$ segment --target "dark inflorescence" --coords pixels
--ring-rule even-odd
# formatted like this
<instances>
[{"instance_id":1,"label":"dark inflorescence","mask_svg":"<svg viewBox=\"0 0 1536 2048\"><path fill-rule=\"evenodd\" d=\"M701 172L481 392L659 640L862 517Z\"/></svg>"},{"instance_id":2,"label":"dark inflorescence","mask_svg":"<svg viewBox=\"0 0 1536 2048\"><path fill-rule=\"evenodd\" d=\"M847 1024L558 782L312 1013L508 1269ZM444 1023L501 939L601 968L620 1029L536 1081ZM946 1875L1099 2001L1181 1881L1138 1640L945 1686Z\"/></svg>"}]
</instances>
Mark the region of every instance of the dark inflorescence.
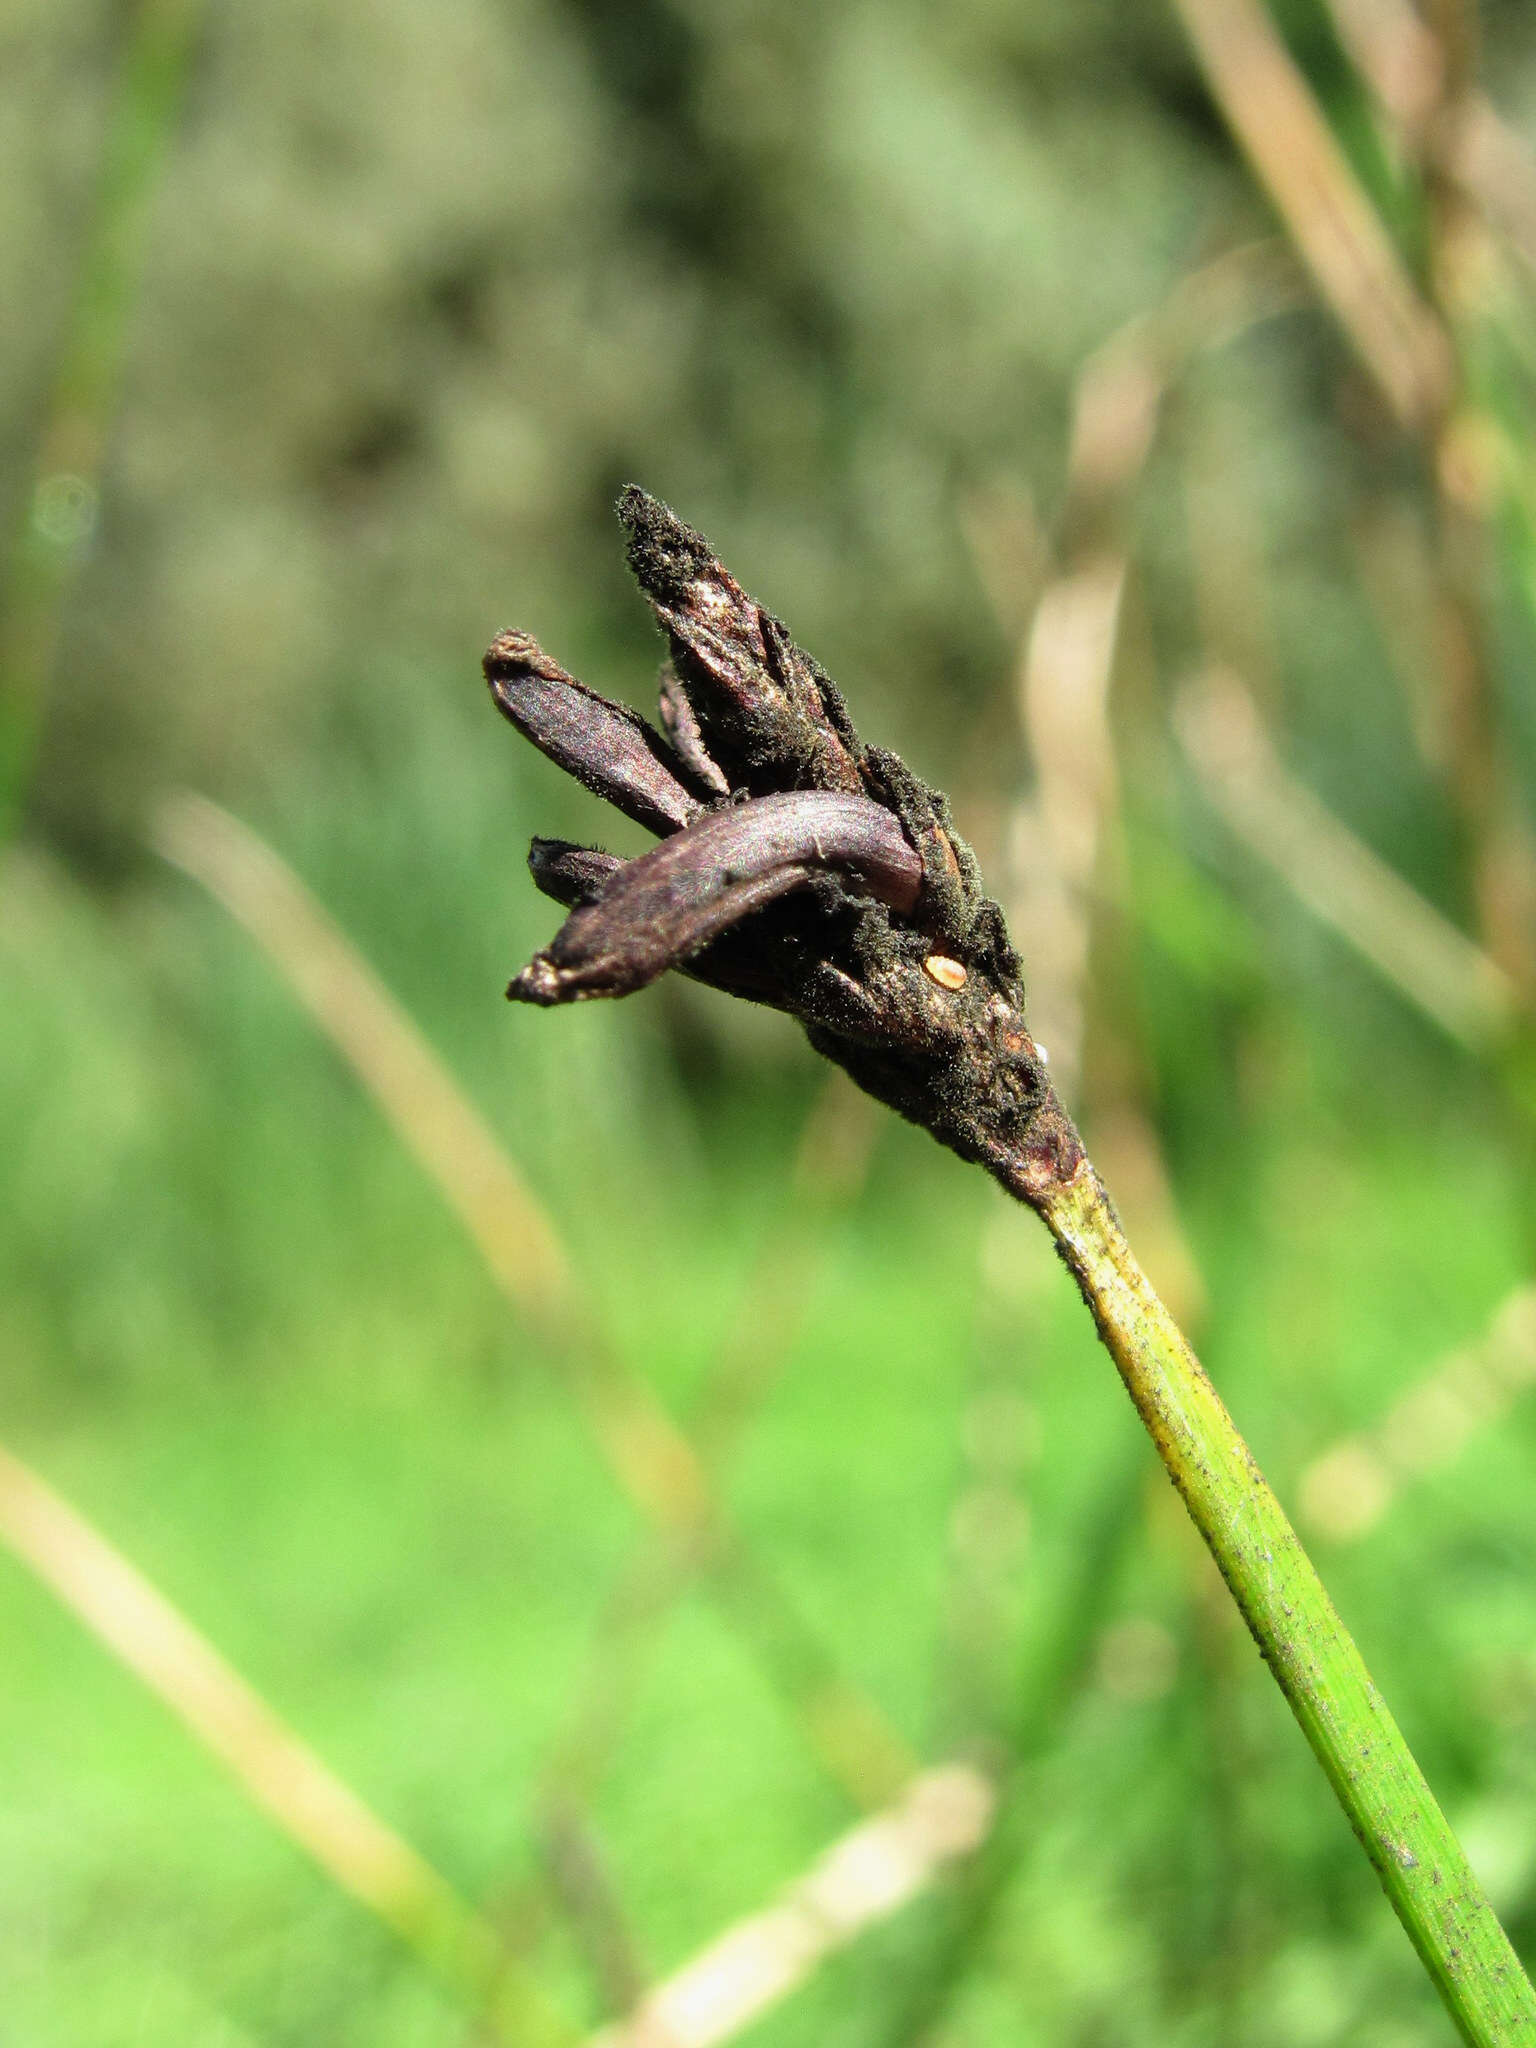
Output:
<instances>
[{"instance_id":1,"label":"dark inflorescence","mask_svg":"<svg viewBox=\"0 0 1536 2048\"><path fill-rule=\"evenodd\" d=\"M731 577L702 536L633 485L618 500L630 565L670 647L660 680L660 728L569 676L525 633L498 634L483 663L497 705L527 739L599 797L658 835L659 845L632 861L557 840L535 839L529 863L537 887L571 910L559 932L510 983L511 998L544 1006L635 992L671 969L799 1018L814 1045L863 1087L1028 1197L1031 1182L1071 1170L1077 1147L1024 1023L1021 972L998 906L985 896L973 855L952 829L948 803L891 752L862 743L833 681Z\"/></svg>"}]
</instances>

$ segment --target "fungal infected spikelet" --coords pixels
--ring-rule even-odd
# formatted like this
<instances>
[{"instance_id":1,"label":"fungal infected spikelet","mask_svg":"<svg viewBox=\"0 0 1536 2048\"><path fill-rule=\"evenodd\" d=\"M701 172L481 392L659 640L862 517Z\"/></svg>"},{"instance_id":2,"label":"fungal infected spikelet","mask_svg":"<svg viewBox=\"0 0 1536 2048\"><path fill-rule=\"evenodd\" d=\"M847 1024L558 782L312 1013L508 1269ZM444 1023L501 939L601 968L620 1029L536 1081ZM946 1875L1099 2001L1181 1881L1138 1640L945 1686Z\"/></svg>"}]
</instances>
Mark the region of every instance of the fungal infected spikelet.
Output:
<instances>
[{"instance_id":1,"label":"fungal infected spikelet","mask_svg":"<svg viewBox=\"0 0 1536 2048\"><path fill-rule=\"evenodd\" d=\"M660 686L662 730L576 681L523 633L499 634L484 661L497 706L538 747L599 796L659 835L659 845L632 861L560 841L534 840L529 863L536 885L571 910L559 933L511 982L509 996L541 1006L634 992L671 969L798 1017L814 1045L870 1092L1030 1200L1076 1173L1082 1154L1025 1026L1019 964L997 905L985 896L975 858L954 831L947 801L889 751L862 744L836 686L778 622L740 587L700 535L635 486L618 501L633 570L670 646Z\"/></svg>"}]
</instances>

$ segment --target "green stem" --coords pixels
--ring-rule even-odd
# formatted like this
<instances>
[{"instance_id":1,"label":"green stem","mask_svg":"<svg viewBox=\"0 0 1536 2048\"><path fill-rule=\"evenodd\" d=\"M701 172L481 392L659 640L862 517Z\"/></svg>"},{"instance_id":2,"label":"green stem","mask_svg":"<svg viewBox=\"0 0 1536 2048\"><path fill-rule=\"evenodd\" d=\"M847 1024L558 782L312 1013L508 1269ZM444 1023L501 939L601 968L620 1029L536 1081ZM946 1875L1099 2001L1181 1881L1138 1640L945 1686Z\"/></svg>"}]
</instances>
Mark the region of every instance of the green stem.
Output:
<instances>
[{"instance_id":1,"label":"green stem","mask_svg":"<svg viewBox=\"0 0 1536 2048\"><path fill-rule=\"evenodd\" d=\"M1190 1347L1137 1263L1097 1175L1085 1160L1071 1177L1032 1189L1031 1200L1052 1232L1153 1441L1421 1958L1465 2039L1481 2048L1536 2042L1536 1994L1291 1525Z\"/></svg>"}]
</instances>

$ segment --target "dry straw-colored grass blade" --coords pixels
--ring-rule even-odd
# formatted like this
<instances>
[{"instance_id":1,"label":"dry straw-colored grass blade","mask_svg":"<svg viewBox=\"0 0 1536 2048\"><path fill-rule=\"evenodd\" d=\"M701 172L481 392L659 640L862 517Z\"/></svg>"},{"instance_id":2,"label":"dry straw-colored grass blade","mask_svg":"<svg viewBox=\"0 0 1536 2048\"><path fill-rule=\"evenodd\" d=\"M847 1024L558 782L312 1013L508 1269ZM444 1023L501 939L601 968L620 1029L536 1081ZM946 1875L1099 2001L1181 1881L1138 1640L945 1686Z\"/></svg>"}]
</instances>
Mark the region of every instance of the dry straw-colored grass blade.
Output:
<instances>
[{"instance_id":1,"label":"dry straw-colored grass blade","mask_svg":"<svg viewBox=\"0 0 1536 2048\"><path fill-rule=\"evenodd\" d=\"M860 1805L879 1805L914 1774L918 1761L877 1705L840 1670L836 1659L735 1532L698 1451L645 1381L625 1366L592 1322L559 1235L526 1183L426 1040L346 936L260 836L211 802L185 794L167 801L156 821L156 844L164 855L201 883L243 924L292 986L464 1224L511 1303L534 1323L622 1486L649 1522L692 1553L727 1613L738 1623L824 1766Z\"/></svg>"},{"instance_id":2,"label":"dry straw-colored grass blade","mask_svg":"<svg viewBox=\"0 0 1536 2048\"><path fill-rule=\"evenodd\" d=\"M542 1994L505 1950L493 1929L411 1845L374 1814L151 1582L59 1494L14 1454L0 1446L0 1541L43 1582L96 1639L166 1705L192 1736L226 1766L248 1797L342 1889L387 1925L498 2024L497 2038L557 2043L573 2031L554 2017Z\"/></svg>"},{"instance_id":3,"label":"dry straw-colored grass blade","mask_svg":"<svg viewBox=\"0 0 1536 2048\"><path fill-rule=\"evenodd\" d=\"M1284 768L1245 685L1232 671L1214 667L1185 686L1176 706L1175 729L1208 797L1237 838L1260 856L1312 913L1340 934L1407 998L1468 1049L1483 1055L1504 1045L1522 1014L1517 987L1501 968L1357 837Z\"/></svg>"},{"instance_id":4,"label":"dry straw-colored grass blade","mask_svg":"<svg viewBox=\"0 0 1536 2048\"><path fill-rule=\"evenodd\" d=\"M1180 280L1162 303L1127 324L1085 362L1074 383L1064 502L1050 567L1043 576L1018 661L1017 701L1021 732L1034 772L1033 792L1014 808L1009 919L1030 969L1030 1018L1036 1038L1049 1047L1056 1090L1070 1103L1078 1099L1096 877L1115 832L1120 800L1109 699L1122 637L1124 597L1131 570L1131 513L1168 395L1196 360L1295 304L1301 280L1280 244L1267 242L1239 246Z\"/></svg>"},{"instance_id":5,"label":"dry straw-colored grass blade","mask_svg":"<svg viewBox=\"0 0 1536 2048\"><path fill-rule=\"evenodd\" d=\"M1452 355L1439 321L1416 288L1271 18L1257 0L1174 0L1212 92L1321 291L1402 425L1415 431L1441 416L1453 385Z\"/></svg>"},{"instance_id":6,"label":"dry straw-colored grass blade","mask_svg":"<svg viewBox=\"0 0 1536 2048\"><path fill-rule=\"evenodd\" d=\"M1431 628L1443 772L1467 841L1480 942L1525 992L1536 986L1532 920L1536 907L1536 851L1510 766L1507 724L1487 603L1495 530L1509 432L1486 385L1486 336L1493 325L1526 325L1524 313L1499 312L1501 264L1495 229L1531 246L1536 178L1530 156L1475 87L1476 7L1456 0L1422 14L1398 0L1331 0L1339 36L1376 106L1422 254L1423 288L1419 288L1261 0L1176 0L1212 91L1298 250L1404 429L1418 441L1431 549Z\"/></svg>"},{"instance_id":7,"label":"dry straw-colored grass blade","mask_svg":"<svg viewBox=\"0 0 1536 2048\"><path fill-rule=\"evenodd\" d=\"M874 1706L825 1664L807 1663L806 1646L761 1570L725 1536L710 1473L740 1431L766 1367L755 1346L721 1359L715 1398L705 1397L709 1466L637 1381L628 1389L623 1409L594 1418L608 1447L636 1408L663 1418L645 1432L677 1447L685 1488L638 1484L635 1475L656 1472L654 1459L623 1452L613 1461L658 1530L621 1597L604 1649L638 1655L639 1641L693 1574L713 1575L750 1639L776 1641L800 1672L797 1704L813 1744L857 1797L893 1780L902 1787L897 1805L852 1833L784 1903L736 1937L648 1999L642 2011L714 2012L727 2033L803 1980L825 1955L921 1890L947 1862L977 1846L985 1832L993 1795L984 1777L960 1764L918 1773ZM515 1306L557 1330L572 1299L572 1268L551 1222L414 1025L344 935L267 845L217 806L184 796L163 809L156 831L161 851L210 889L272 957L455 1207ZM817 1206L844 1196L857 1180L876 1126L862 1107L851 1114L841 1079L819 1107L801 1142L796 1178ZM589 1793L614 1734L616 1670L610 1665L551 1763L544 1805L567 1823ZM726 1996L720 1961L751 1951L761 1967ZM783 1261L769 1255L754 1287L783 1293ZM805 1927L825 1906L833 1915L808 1942ZM461 1159L474 1168L467 1182L458 1182Z\"/></svg>"},{"instance_id":8,"label":"dry straw-colored grass blade","mask_svg":"<svg viewBox=\"0 0 1536 2048\"><path fill-rule=\"evenodd\" d=\"M927 1889L948 1864L975 1851L987 1834L996 1795L982 1775L960 1764L924 1771L891 1808L864 1821L832 1845L807 1872L766 1909L737 1922L649 1993L628 2018L593 2035L587 2048L715 2048L739 2034L797 1989L826 1959Z\"/></svg>"},{"instance_id":9,"label":"dry straw-colored grass blade","mask_svg":"<svg viewBox=\"0 0 1536 2048\"><path fill-rule=\"evenodd\" d=\"M1378 105L1401 154L1420 159L1432 156L1440 173L1457 184L1463 197L1531 264L1536 265L1536 152L1477 85L1457 73L1465 70L1426 19L1408 0L1330 0L1329 8L1343 44ZM1475 19L1476 7L1437 10L1442 22L1455 13Z\"/></svg>"},{"instance_id":10,"label":"dry straw-colored grass blade","mask_svg":"<svg viewBox=\"0 0 1536 2048\"><path fill-rule=\"evenodd\" d=\"M258 836L219 806L192 794L168 798L155 817L154 842L163 855L205 886L265 949L317 1023L364 1083L388 1122L455 1211L501 1288L527 1318L541 1325L557 1317L569 1303L572 1282L568 1256L551 1222L415 1024L288 867Z\"/></svg>"},{"instance_id":11,"label":"dry straw-colored grass blade","mask_svg":"<svg viewBox=\"0 0 1536 2048\"><path fill-rule=\"evenodd\" d=\"M1317 1532L1340 1542L1360 1540L1372 1533L1405 1490L1453 1464L1475 1434L1496 1424L1536 1385L1536 1287L1522 1286L1504 1297L1481 1337L1451 1352L1404 1392L1377 1422L1328 1446L1303 1471L1298 1489L1301 1515Z\"/></svg>"}]
</instances>

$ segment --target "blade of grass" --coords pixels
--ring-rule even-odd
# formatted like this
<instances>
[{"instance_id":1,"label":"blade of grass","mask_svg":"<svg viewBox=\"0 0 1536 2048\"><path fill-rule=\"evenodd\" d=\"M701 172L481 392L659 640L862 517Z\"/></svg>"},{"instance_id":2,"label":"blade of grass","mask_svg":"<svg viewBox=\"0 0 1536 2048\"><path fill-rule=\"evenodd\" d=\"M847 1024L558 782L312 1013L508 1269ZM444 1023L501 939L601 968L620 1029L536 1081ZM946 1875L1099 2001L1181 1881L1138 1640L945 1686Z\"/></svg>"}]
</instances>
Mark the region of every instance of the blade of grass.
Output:
<instances>
[{"instance_id":1,"label":"blade of grass","mask_svg":"<svg viewBox=\"0 0 1536 2048\"><path fill-rule=\"evenodd\" d=\"M1438 0L1427 18L1435 43L1435 94L1426 112L1420 150L1428 287L1456 355L1455 401L1430 448L1434 496L1441 679L1448 750L1448 781L1467 845L1480 941L1530 1000L1536 993L1536 951L1530 930L1536 911L1536 854L1524 805L1513 781L1489 594L1500 494L1492 391L1479 365L1490 320L1490 278L1497 270L1493 236L1479 203L1458 175L1456 136L1466 121L1479 41L1476 9L1464 0Z\"/></svg>"},{"instance_id":2,"label":"blade of grass","mask_svg":"<svg viewBox=\"0 0 1536 2048\"><path fill-rule=\"evenodd\" d=\"M538 1986L513 1962L494 1931L417 1852L357 1797L157 1589L61 1496L11 1452L0 1446L0 1541L43 1582L96 1639L166 1705L192 1736L226 1766L248 1797L344 1891L387 1925L440 1976L487 2014L510 2041L558 2044L574 2039L575 2030L555 2014Z\"/></svg>"},{"instance_id":3,"label":"blade of grass","mask_svg":"<svg viewBox=\"0 0 1536 2048\"><path fill-rule=\"evenodd\" d=\"M421 1033L337 926L259 836L207 800L183 795L166 803L158 814L154 840L163 855L198 881L247 929L283 974L462 1221L509 1300L536 1327L551 1359L574 1390L596 1441L633 1502L653 1525L696 1553L711 1590L757 1652L764 1672L791 1707L816 1756L859 1805L878 1806L916 1771L916 1758L876 1704L841 1671L836 1658L734 1531L698 1452L645 1382L627 1369L594 1326L553 1225Z\"/></svg>"},{"instance_id":4,"label":"blade of grass","mask_svg":"<svg viewBox=\"0 0 1536 2048\"><path fill-rule=\"evenodd\" d=\"M1337 1541L1361 1540L1379 1524L1400 1492L1430 1473L1447 1467L1459 1456L1474 1433L1501 1418L1536 1382L1536 1286L1514 1290L1501 1303L1481 1337L1449 1354L1402 1394L1375 1425L1337 1440L1308 1464L1297 1485L1301 1514L1315 1529Z\"/></svg>"},{"instance_id":5,"label":"blade of grass","mask_svg":"<svg viewBox=\"0 0 1536 2048\"><path fill-rule=\"evenodd\" d=\"M1433 150L1443 171L1489 224L1505 236L1528 264L1536 265L1536 153L1472 80L1468 62L1449 67L1442 39L1408 0L1329 0L1329 9L1354 66L1373 94L1404 154L1417 161ZM1465 52L1468 31L1463 26L1455 36Z\"/></svg>"},{"instance_id":6,"label":"blade of grass","mask_svg":"<svg viewBox=\"0 0 1536 2048\"><path fill-rule=\"evenodd\" d=\"M386 1119L454 1210L505 1295L539 1329L558 1323L571 1304L572 1278L566 1250L541 1206L410 1018L278 856L254 833L216 805L190 794L167 799L154 820L154 842L160 853L209 890L273 958L313 1018L357 1074ZM649 1461L639 1445L623 1454L639 1474Z\"/></svg>"},{"instance_id":7,"label":"blade of grass","mask_svg":"<svg viewBox=\"0 0 1536 2048\"><path fill-rule=\"evenodd\" d=\"M1110 691L1122 628L1122 602L1130 566L1130 513L1170 390L1201 354L1222 346L1295 302L1297 277L1278 244L1241 245L1181 279L1159 306L1129 322L1084 363L1074 382L1065 492L1052 572L1044 578L1020 655L1017 699L1021 730L1035 773L1034 795L1014 808L1011 920L1031 965L1031 1015L1034 1034L1049 1047L1056 1090L1069 1104L1078 1100L1095 875L1105 848L1113 839L1120 795L1110 732Z\"/></svg>"},{"instance_id":8,"label":"blade of grass","mask_svg":"<svg viewBox=\"0 0 1536 2048\"><path fill-rule=\"evenodd\" d=\"M1402 425L1416 431L1442 414L1452 382L1451 356L1441 325L1421 298L1268 14L1257 0L1173 0L1216 100L1323 294Z\"/></svg>"},{"instance_id":9,"label":"blade of grass","mask_svg":"<svg viewBox=\"0 0 1536 2048\"><path fill-rule=\"evenodd\" d=\"M1404 995L1457 1041L1479 1055L1495 1053L1507 1045L1522 1016L1517 989L1501 968L1357 838L1281 765L1245 686L1230 670L1212 668L1182 691L1175 712L1175 729L1207 795L1234 834L1262 858L1309 909L1340 934Z\"/></svg>"},{"instance_id":10,"label":"blade of grass","mask_svg":"<svg viewBox=\"0 0 1536 2048\"><path fill-rule=\"evenodd\" d=\"M17 522L0 575L0 848L9 841L20 818L43 725L47 692L56 660L64 611L95 523L106 438L117 398L129 327L142 282L156 185L180 114L203 13L203 0L141 0L130 21L113 101L108 113L94 204L71 317L60 342L31 484L17 510Z\"/></svg>"},{"instance_id":11,"label":"blade of grass","mask_svg":"<svg viewBox=\"0 0 1536 2048\"><path fill-rule=\"evenodd\" d=\"M1420 440L1432 511L1436 642L1448 785L1466 837L1481 943L1521 988L1536 988L1536 952L1528 930L1536 891L1536 852L1511 778L1486 603L1491 517L1497 502L1483 450L1489 435L1469 371L1484 318L1487 229L1459 168L1458 136L1467 129L1476 10L1448 0L1394 48L1389 90L1410 115L1401 132L1416 180L1428 297L1420 296L1268 13L1256 0L1176 0L1213 92L1314 275L1406 428ZM1343 40L1382 71L1381 37L1363 35L1357 23Z\"/></svg>"},{"instance_id":12,"label":"blade of grass","mask_svg":"<svg viewBox=\"0 0 1536 2048\"><path fill-rule=\"evenodd\" d=\"M642 1964L639 1943L615 1882L603 1844L589 1817L575 1804L546 1799L541 1802L537 1826L547 1880L582 1953L598 1999L598 2012L613 2015L629 2011L641 1998L650 1973Z\"/></svg>"},{"instance_id":13,"label":"blade of grass","mask_svg":"<svg viewBox=\"0 0 1536 2048\"><path fill-rule=\"evenodd\" d=\"M947 1864L973 1850L987 1830L995 1797L987 1780L966 1766L952 1764L925 1771L908 1786L899 1802L844 1835L770 1907L733 1925L690 1961L650 1991L630 2018L591 2037L589 2048L713 2048L744 2030L798 1988L823 1961L928 1888Z\"/></svg>"}]
</instances>

